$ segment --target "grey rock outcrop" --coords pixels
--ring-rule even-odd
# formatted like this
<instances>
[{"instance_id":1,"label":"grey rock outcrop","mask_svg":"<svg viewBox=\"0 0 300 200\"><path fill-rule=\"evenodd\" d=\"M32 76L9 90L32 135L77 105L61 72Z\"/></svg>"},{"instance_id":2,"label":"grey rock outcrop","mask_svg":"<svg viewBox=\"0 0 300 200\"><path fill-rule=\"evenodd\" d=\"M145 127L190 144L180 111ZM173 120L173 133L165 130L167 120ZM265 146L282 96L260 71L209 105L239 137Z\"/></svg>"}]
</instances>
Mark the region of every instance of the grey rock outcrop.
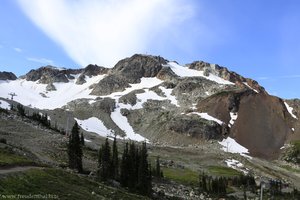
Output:
<instances>
[{"instance_id":1,"label":"grey rock outcrop","mask_svg":"<svg viewBox=\"0 0 300 200\"><path fill-rule=\"evenodd\" d=\"M109 71L108 75L104 78L97 84L93 86L93 90L91 94L96 95L107 95L118 91L122 91L126 88L130 86L129 84L140 83L142 77L156 77L159 72L162 68L162 65L167 63L167 61L161 57L137 54L129 58L126 58L118 62L111 71Z\"/></svg>"},{"instance_id":2,"label":"grey rock outcrop","mask_svg":"<svg viewBox=\"0 0 300 200\"><path fill-rule=\"evenodd\" d=\"M237 84L239 87L243 88L247 88L247 86L243 83L246 83L252 88L260 92L265 93L266 93L265 89L261 86L255 81L251 79L243 77L235 72L229 71L226 67L222 67L216 64L212 64L205 62L201 61L197 61L190 64L187 64L187 66L191 69L200 70L198 71L203 71L205 76L209 76L209 74L213 74L224 79Z\"/></svg>"},{"instance_id":3,"label":"grey rock outcrop","mask_svg":"<svg viewBox=\"0 0 300 200\"><path fill-rule=\"evenodd\" d=\"M54 83L48 83L46 87L46 90L49 91L55 91L56 89L56 87L52 84Z\"/></svg>"},{"instance_id":4,"label":"grey rock outcrop","mask_svg":"<svg viewBox=\"0 0 300 200\"><path fill-rule=\"evenodd\" d=\"M60 70L54 67L50 66L45 66L47 67L42 67L36 70L32 70L24 76L27 81L34 81L34 82L39 80L39 83L46 84L52 83L55 82L62 82L66 83L69 82L69 81L64 70Z\"/></svg>"},{"instance_id":5,"label":"grey rock outcrop","mask_svg":"<svg viewBox=\"0 0 300 200\"><path fill-rule=\"evenodd\" d=\"M100 67L102 66L92 65L91 64L89 65L85 68L83 69L81 74L78 79L77 78L76 84L81 85L85 83L86 83L85 77L87 76L90 77L100 75L106 74L110 71L109 70L108 68Z\"/></svg>"},{"instance_id":6,"label":"grey rock outcrop","mask_svg":"<svg viewBox=\"0 0 300 200\"><path fill-rule=\"evenodd\" d=\"M15 74L11 72L10 72L2 71L4 72L0 72L0 80L16 80L17 78Z\"/></svg>"}]
</instances>

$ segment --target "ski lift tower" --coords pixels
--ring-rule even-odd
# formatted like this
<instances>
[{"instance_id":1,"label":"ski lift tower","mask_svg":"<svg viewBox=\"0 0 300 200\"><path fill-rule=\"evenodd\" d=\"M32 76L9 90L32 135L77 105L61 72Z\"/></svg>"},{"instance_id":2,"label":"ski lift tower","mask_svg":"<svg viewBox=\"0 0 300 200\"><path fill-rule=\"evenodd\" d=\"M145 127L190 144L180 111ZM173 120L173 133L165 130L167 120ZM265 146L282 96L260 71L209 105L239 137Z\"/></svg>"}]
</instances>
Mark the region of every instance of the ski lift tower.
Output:
<instances>
[{"instance_id":1,"label":"ski lift tower","mask_svg":"<svg viewBox=\"0 0 300 200\"><path fill-rule=\"evenodd\" d=\"M11 96L11 100L13 100L13 97L18 95L14 94L16 93L8 93L10 94L7 94Z\"/></svg>"}]
</instances>

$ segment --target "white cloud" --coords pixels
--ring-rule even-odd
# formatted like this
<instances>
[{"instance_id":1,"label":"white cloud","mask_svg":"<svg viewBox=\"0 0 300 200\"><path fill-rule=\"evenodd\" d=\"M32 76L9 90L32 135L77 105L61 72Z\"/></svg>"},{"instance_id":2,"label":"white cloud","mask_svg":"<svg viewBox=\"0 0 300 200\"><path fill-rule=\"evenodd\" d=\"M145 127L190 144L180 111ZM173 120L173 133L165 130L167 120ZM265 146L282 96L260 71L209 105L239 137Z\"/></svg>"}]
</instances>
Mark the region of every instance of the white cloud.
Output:
<instances>
[{"instance_id":1,"label":"white cloud","mask_svg":"<svg viewBox=\"0 0 300 200\"><path fill-rule=\"evenodd\" d=\"M149 0L145 1L139 0L78 0L74 1L68 0L53 0L49 1L37 0L18 0L19 4L28 17L50 37L64 48L70 57L82 66L92 63L96 63L108 67L112 67L120 59L131 55L135 53L145 53L147 45L156 41L154 40L158 35L168 31L171 26L178 23L182 23L193 15L193 9L186 1L178 0Z\"/></svg>"},{"instance_id":2,"label":"white cloud","mask_svg":"<svg viewBox=\"0 0 300 200\"><path fill-rule=\"evenodd\" d=\"M54 63L52 60L44 58L39 58L27 57L29 58L25 58L29 61L38 62L39 63L49 65L53 65Z\"/></svg>"},{"instance_id":3,"label":"white cloud","mask_svg":"<svg viewBox=\"0 0 300 200\"><path fill-rule=\"evenodd\" d=\"M270 77L264 76L255 78L258 80L274 80L285 79L300 78L300 75L299 74L295 74L294 75L290 75L274 76Z\"/></svg>"},{"instance_id":4,"label":"white cloud","mask_svg":"<svg viewBox=\"0 0 300 200\"><path fill-rule=\"evenodd\" d=\"M13 48L16 52L21 53L22 51L22 49L20 48L14 47L16 48Z\"/></svg>"}]
</instances>

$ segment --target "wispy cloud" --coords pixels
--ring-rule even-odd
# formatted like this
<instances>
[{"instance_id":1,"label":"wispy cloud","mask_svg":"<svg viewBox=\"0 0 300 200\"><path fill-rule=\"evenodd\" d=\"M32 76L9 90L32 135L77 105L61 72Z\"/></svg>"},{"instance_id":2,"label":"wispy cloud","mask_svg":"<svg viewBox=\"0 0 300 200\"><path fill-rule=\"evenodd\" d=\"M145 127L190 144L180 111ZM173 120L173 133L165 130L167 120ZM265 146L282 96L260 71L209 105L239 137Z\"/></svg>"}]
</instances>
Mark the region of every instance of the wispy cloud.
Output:
<instances>
[{"instance_id":1,"label":"wispy cloud","mask_svg":"<svg viewBox=\"0 0 300 200\"><path fill-rule=\"evenodd\" d=\"M291 79L300 78L300 75L282 75L284 76L279 76L265 77L258 77L255 79L260 80L272 80L287 79Z\"/></svg>"},{"instance_id":2,"label":"wispy cloud","mask_svg":"<svg viewBox=\"0 0 300 200\"><path fill-rule=\"evenodd\" d=\"M154 38L159 38L160 34L164 34L164 38L169 32L169 30L176 30L171 25L182 23L193 15L193 7L189 5L192 1L187 2L182 0L149 0L145 1L137 0L112 0L108 1L92 0L87 1L83 0L72 1L62 0L53 0L49 1L37 0L18 0L19 4L28 17L50 37L64 48L70 57L78 63L84 66L90 63L96 63L110 67L120 59L138 52L146 52L146 46L159 41Z\"/></svg>"},{"instance_id":3,"label":"wispy cloud","mask_svg":"<svg viewBox=\"0 0 300 200\"><path fill-rule=\"evenodd\" d=\"M53 65L54 63L55 62L49 59L44 58L40 58L28 57L29 58L25 58L29 61L35 62L48 65Z\"/></svg>"},{"instance_id":4,"label":"wispy cloud","mask_svg":"<svg viewBox=\"0 0 300 200\"><path fill-rule=\"evenodd\" d=\"M22 52L22 49L17 47L12 48L17 52L20 53Z\"/></svg>"}]
</instances>

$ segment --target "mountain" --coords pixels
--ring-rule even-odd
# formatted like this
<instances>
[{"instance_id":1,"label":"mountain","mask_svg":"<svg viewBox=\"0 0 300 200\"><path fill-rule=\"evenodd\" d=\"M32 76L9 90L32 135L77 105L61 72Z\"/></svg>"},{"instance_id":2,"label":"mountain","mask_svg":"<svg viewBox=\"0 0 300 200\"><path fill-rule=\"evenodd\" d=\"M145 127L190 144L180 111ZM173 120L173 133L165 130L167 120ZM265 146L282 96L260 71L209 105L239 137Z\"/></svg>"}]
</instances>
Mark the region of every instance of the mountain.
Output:
<instances>
[{"instance_id":1,"label":"mountain","mask_svg":"<svg viewBox=\"0 0 300 200\"><path fill-rule=\"evenodd\" d=\"M7 103L18 102L30 109L38 109L48 113L52 124L69 132L71 128L70 124L76 120L84 131L95 133L103 137L117 135L117 137L140 141L145 140L154 144L178 146L198 145L207 140L225 141L226 137L248 150L248 155L269 159L275 159L279 157L283 147L291 141L300 140L300 126L298 114L300 110L300 100L285 100L268 94L266 90L254 80L246 78L219 65L198 61L182 66L159 56L142 55L138 54L121 60L111 69L95 65L90 65L82 69L62 69L51 66L47 66L32 70L25 75L18 78L12 73L0 72L0 87L1 107L7 108ZM7 100L13 97L13 101Z\"/></svg>"}]
</instances>

